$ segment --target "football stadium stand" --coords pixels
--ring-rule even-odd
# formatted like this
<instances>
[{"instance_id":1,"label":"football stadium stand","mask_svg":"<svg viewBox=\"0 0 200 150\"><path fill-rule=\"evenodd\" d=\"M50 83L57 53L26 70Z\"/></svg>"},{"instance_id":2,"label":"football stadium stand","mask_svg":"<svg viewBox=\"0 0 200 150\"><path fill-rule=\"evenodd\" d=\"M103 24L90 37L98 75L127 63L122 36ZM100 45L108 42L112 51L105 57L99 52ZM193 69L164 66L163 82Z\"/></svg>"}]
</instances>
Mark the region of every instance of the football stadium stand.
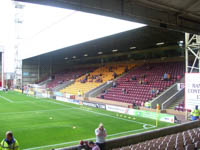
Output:
<instances>
[{"instance_id":1,"label":"football stadium stand","mask_svg":"<svg viewBox=\"0 0 200 150\"><path fill-rule=\"evenodd\" d=\"M93 89L110 80L113 80L114 78L114 74L116 74L116 76L120 76L123 72L124 73L126 67L126 65L128 69L130 69L136 65L133 64L123 64L115 66L109 65L107 65L100 67L92 72L88 74L86 74L77 79L76 79L75 83L61 90L62 93L66 93L76 95L78 95L78 92L80 92L82 96L83 95L89 91Z\"/></svg>"},{"instance_id":2,"label":"football stadium stand","mask_svg":"<svg viewBox=\"0 0 200 150\"><path fill-rule=\"evenodd\" d=\"M153 150L157 149L162 150L192 150L199 149L200 147L200 128L196 128L189 130L175 134L170 135L158 138L140 143L133 145L115 149L113 150Z\"/></svg>"},{"instance_id":3,"label":"football stadium stand","mask_svg":"<svg viewBox=\"0 0 200 150\"><path fill-rule=\"evenodd\" d=\"M158 95L163 91L172 85L184 75L184 64L179 62L174 63L170 62L166 63L155 63L139 66L141 67L134 68L127 74L116 81L117 85L116 86L109 89L104 93L102 93L99 97L98 95L99 99L103 95L104 99L118 101L128 103L134 103L139 106L147 101L151 100ZM165 81L162 76L166 73L171 77L169 77L170 79Z\"/></svg>"},{"instance_id":4,"label":"football stadium stand","mask_svg":"<svg viewBox=\"0 0 200 150\"><path fill-rule=\"evenodd\" d=\"M58 73L54 75L54 79L53 79L49 82L47 83L47 87L51 89L54 88L60 84L61 84L67 81L73 80L78 78L84 74L85 74L92 71L95 68L77 68L79 69L75 69L73 70L67 71L60 73Z\"/></svg>"}]
</instances>

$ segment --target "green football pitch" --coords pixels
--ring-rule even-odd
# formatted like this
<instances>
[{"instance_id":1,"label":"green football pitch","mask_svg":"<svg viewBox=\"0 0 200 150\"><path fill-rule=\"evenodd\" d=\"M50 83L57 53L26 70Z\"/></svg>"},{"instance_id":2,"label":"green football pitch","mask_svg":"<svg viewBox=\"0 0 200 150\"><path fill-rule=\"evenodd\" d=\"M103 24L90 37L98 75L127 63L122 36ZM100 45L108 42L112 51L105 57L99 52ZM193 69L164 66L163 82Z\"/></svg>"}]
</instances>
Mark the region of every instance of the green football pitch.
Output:
<instances>
[{"instance_id":1,"label":"green football pitch","mask_svg":"<svg viewBox=\"0 0 200 150\"><path fill-rule=\"evenodd\" d=\"M20 149L31 150L45 150L49 149L69 146L78 144L80 140L95 140L95 136L94 131L98 126L101 121L104 125L108 133L107 139L114 138L146 131L173 125L173 124L163 122L159 122L158 127L155 127L155 120L144 118L118 114L113 112L109 112L105 110L60 102L55 100L49 99L36 98L29 96L24 95L16 92L11 91L7 93L0 92L0 139L3 140L5 132L9 130L13 131L15 138L19 141L20 145Z\"/></svg>"}]
</instances>

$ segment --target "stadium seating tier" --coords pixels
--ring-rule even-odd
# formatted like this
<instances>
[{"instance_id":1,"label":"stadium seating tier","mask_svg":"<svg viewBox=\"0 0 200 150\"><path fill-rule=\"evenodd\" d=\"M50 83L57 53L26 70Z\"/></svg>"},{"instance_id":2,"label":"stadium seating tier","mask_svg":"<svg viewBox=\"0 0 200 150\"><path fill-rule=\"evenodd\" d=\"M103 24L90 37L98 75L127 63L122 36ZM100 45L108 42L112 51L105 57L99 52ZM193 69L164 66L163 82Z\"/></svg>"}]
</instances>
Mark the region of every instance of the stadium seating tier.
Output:
<instances>
[{"instance_id":1,"label":"stadium seating tier","mask_svg":"<svg viewBox=\"0 0 200 150\"><path fill-rule=\"evenodd\" d=\"M135 68L134 68L127 74L116 81L117 85L116 87L113 87L109 89L104 93L97 97L100 98L104 97L104 99L112 100L117 101L128 103L134 103L137 105L141 105L141 103L145 103L147 101L151 100L155 97L160 93L172 85L177 81L177 76L181 76L181 78L184 74L184 63L180 62L172 62L168 63L156 63L143 65L139 67ZM170 76L170 80L166 81L163 80L163 75L167 72ZM144 75L148 83L146 84L140 84L139 81L144 79L144 76L143 78ZM159 91L159 93L152 93L150 92L154 89L155 89ZM131 80L132 76L136 76L136 80ZM125 94L122 89L126 89L127 91Z\"/></svg>"},{"instance_id":2,"label":"stadium seating tier","mask_svg":"<svg viewBox=\"0 0 200 150\"><path fill-rule=\"evenodd\" d=\"M62 90L61 91L62 93L66 93L76 95L78 95L78 92L80 92L82 96L83 95L93 89L110 80L113 80L113 73L115 72L117 75L118 76L124 73L125 68L127 65L128 69L129 69L135 66L134 64L123 64L119 65L107 65L100 67L87 75L86 75L86 74L77 79L76 79L75 83L69 86ZM84 81L83 81L86 77L87 76L87 78L86 82Z\"/></svg>"}]
</instances>

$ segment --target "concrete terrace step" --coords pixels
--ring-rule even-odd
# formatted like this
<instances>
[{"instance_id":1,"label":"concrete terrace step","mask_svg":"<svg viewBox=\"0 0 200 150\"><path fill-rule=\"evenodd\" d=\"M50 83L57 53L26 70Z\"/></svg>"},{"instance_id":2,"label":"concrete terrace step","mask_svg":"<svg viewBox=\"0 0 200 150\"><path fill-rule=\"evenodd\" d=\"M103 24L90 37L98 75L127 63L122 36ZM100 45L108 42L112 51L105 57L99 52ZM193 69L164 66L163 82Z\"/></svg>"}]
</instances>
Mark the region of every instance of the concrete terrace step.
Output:
<instances>
[{"instance_id":1,"label":"concrete terrace step","mask_svg":"<svg viewBox=\"0 0 200 150\"><path fill-rule=\"evenodd\" d=\"M171 109L174 109L177 105L184 101L184 97L180 97L182 98L178 99L168 107Z\"/></svg>"}]
</instances>

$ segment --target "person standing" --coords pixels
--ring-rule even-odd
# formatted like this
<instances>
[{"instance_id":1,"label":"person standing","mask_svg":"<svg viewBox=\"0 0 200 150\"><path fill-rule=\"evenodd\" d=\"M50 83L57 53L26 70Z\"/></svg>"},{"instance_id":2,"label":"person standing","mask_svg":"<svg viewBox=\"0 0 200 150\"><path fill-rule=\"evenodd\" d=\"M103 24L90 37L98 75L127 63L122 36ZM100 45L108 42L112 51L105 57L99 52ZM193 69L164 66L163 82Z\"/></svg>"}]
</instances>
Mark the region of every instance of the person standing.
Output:
<instances>
[{"instance_id":1,"label":"person standing","mask_svg":"<svg viewBox=\"0 0 200 150\"><path fill-rule=\"evenodd\" d=\"M78 93L78 96L81 97L81 91L79 89Z\"/></svg>"},{"instance_id":2,"label":"person standing","mask_svg":"<svg viewBox=\"0 0 200 150\"><path fill-rule=\"evenodd\" d=\"M193 121L199 119L200 113L200 111L198 109L198 105L196 105L194 110L192 112L192 119Z\"/></svg>"},{"instance_id":3,"label":"person standing","mask_svg":"<svg viewBox=\"0 0 200 150\"><path fill-rule=\"evenodd\" d=\"M22 91L22 94L24 94L24 86L22 86L22 90L21 88Z\"/></svg>"},{"instance_id":4,"label":"person standing","mask_svg":"<svg viewBox=\"0 0 200 150\"><path fill-rule=\"evenodd\" d=\"M101 150L105 150L105 139L107 135L106 130L103 125L104 124L100 123L98 128L95 130L96 138L96 143L99 147Z\"/></svg>"},{"instance_id":5,"label":"person standing","mask_svg":"<svg viewBox=\"0 0 200 150\"><path fill-rule=\"evenodd\" d=\"M114 80L112 86L114 89L117 85L115 81Z\"/></svg>"},{"instance_id":6,"label":"person standing","mask_svg":"<svg viewBox=\"0 0 200 150\"><path fill-rule=\"evenodd\" d=\"M6 138L1 142L0 146L0 150L19 150L19 145L18 141L14 138L13 133L11 131L7 131L9 132L6 132Z\"/></svg>"}]
</instances>

